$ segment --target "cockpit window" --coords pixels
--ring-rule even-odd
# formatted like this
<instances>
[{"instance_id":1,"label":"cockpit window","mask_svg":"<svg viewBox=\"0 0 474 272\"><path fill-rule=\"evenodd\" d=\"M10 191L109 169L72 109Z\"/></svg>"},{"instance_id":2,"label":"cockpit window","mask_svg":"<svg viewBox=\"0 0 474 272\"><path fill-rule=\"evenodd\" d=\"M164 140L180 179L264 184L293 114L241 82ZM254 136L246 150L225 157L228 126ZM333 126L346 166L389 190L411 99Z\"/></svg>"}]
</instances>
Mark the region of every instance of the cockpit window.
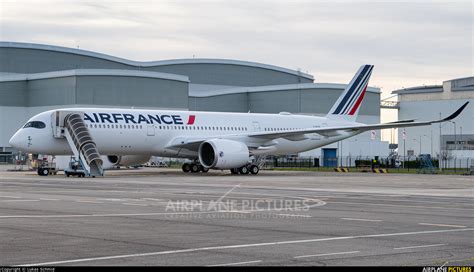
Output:
<instances>
[{"instance_id":1,"label":"cockpit window","mask_svg":"<svg viewBox=\"0 0 474 272\"><path fill-rule=\"evenodd\" d=\"M45 123L40 121L30 121L25 124L23 128L27 128L31 127L41 129L46 127Z\"/></svg>"}]
</instances>

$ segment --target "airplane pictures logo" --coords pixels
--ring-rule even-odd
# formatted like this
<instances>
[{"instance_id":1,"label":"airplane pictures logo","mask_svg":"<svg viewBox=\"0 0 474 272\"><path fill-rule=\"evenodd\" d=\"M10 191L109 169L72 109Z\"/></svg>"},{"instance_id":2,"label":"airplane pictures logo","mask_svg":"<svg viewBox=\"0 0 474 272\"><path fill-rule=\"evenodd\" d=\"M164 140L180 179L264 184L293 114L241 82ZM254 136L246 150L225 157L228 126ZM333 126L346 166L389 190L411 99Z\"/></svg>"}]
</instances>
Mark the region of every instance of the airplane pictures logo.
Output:
<instances>
[{"instance_id":1,"label":"airplane pictures logo","mask_svg":"<svg viewBox=\"0 0 474 272\"><path fill-rule=\"evenodd\" d=\"M93 123L107 123L114 124L118 123L133 124L154 124L181 125L185 124L181 115L169 115L165 114L161 115L155 114L154 115L148 114L142 114L134 115L136 114L118 113L93 113L90 115L86 113L84 115L84 120ZM187 119L186 125L192 125L195 123L196 117L195 115L189 115Z\"/></svg>"}]
</instances>

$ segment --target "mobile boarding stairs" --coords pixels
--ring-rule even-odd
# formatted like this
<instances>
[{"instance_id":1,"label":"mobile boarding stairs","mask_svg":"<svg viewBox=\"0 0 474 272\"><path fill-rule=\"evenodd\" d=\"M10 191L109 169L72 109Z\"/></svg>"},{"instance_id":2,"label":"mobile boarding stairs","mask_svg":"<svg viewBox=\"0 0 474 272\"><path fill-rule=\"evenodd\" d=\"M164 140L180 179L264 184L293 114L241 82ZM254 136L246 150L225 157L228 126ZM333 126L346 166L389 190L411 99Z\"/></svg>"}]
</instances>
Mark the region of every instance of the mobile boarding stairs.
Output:
<instances>
[{"instance_id":1,"label":"mobile boarding stairs","mask_svg":"<svg viewBox=\"0 0 474 272\"><path fill-rule=\"evenodd\" d=\"M86 127L84 119L84 113L76 111L55 111L53 113L52 120L53 134L55 138L66 138L69 145L73 153L85 171L85 176L89 177L104 176L103 161L101 160L99 152L88 128Z\"/></svg>"}]
</instances>

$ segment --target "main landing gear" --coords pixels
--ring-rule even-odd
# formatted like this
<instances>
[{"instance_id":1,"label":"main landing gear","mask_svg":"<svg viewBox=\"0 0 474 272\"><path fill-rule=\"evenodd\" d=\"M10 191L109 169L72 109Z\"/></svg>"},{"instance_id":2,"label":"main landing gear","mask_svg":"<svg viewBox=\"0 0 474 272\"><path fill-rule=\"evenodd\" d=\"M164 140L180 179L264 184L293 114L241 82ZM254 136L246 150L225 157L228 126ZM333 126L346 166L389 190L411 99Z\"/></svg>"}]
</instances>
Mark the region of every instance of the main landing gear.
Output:
<instances>
[{"instance_id":1,"label":"main landing gear","mask_svg":"<svg viewBox=\"0 0 474 272\"><path fill-rule=\"evenodd\" d=\"M209 171L209 169L204 167L201 165L193 163L184 163L182 166L182 171L186 173L190 172L192 173L196 173L201 172L205 173Z\"/></svg>"},{"instance_id":2,"label":"main landing gear","mask_svg":"<svg viewBox=\"0 0 474 272\"><path fill-rule=\"evenodd\" d=\"M259 170L260 169L258 165L252 164L250 165L245 165L239 168L233 168L230 170L232 174L237 175L235 174L240 174L244 175L249 174L249 173L254 175L258 174Z\"/></svg>"}]
</instances>

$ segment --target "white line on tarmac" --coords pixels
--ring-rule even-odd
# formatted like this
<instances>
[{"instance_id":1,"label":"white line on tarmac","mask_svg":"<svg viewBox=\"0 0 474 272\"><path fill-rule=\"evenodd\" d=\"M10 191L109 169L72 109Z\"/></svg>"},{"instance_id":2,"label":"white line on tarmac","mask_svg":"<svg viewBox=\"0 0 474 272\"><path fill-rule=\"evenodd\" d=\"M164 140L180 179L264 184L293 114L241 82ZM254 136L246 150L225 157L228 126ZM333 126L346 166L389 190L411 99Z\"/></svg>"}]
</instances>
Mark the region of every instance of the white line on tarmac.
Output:
<instances>
[{"instance_id":1,"label":"white line on tarmac","mask_svg":"<svg viewBox=\"0 0 474 272\"><path fill-rule=\"evenodd\" d=\"M83 200L76 200L76 202L83 203L99 204L103 204L104 202L93 201Z\"/></svg>"},{"instance_id":2,"label":"white line on tarmac","mask_svg":"<svg viewBox=\"0 0 474 272\"><path fill-rule=\"evenodd\" d=\"M133 203L120 203L123 205L138 206L149 206L147 204L143 204Z\"/></svg>"},{"instance_id":3,"label":"white line on tarmac","mask_svg":"<svg viewBox=\"0 0 474 272\"><path fill-rule=\"evenodd\" d=\"M51 201L59 201L60 199L46 198L40 198L40 200Z\"/></svg>"},{"instance_id":4,"label":"white line on tarmac","mask_svg":"<svg viewBox=\"0 0 474 272\"><path fill-rule=\"evenodd\" d=\"M353 218L339 218L342 220L358 221L376 222L382 222L382 220L371 219L367 219Z\"/></svg>"},{"instance_id":5,"label":"white line on tarmac","mask_svg":"<svg viewBox=\"0 0 474 272\"><path fill-rule=\"evenodd\" d=\"M417 223L420 225L434 226L447 227L461 228L465 228L468 226L458 225L453 225L443 224L427 223Z\"/></svg>"},{"instance_id":6,"label":"white line on tarmac","mask_svg":"<svg viewBox=\"0 0 474 272\"><path fill-rule=\"evenodd\" d=\"M308 255L296 256L293 258L307 258L312 257L329 256L334 255L349 254L353 254L361 252L359 251L352 251L348 252L344 252L328 253L312 255Z\"/></svg>"},{"instance_id":7,"label":"white line on tarmac","mask_svg":"<svg viewBox=\"0 0 474 272\"><path fill-rule=\"evenodd\" d=\"M394 248L394 250L409 249L420 248L433 247L447 245L445 244L430 244L432 245L428 245L414 246L406 247Z\"/></svg>"},{"instance_id":8,"label":"white line on tarmac","mask_svg":"<svg viewBox=\"0 0 474 272\"><path fill-rule=\"evenodd\" d=\"M143 200L157 201L161 202L166 200L165 199L161 199L151 198L140 198Z\"/></svg>"},{"instance_id":9,"label":"white line on tarmac","mask_svg":"<svg viewBox=\"0 0 474 272\"><path fill-rule=\"evenodd\" d=\"M117 259L152 256L175 254L195 252L206 251L211 251L229 249L233 249L257 247L281 245L327 241L343 240L363 238L398 236L411 235L424 234L443 233L452 232L473 231L474 227L468 229L449 229L445 230L423 231L411 232L378 234L354 236L347 236L324 238L302 240L298 240L274 242L247 244L232 245L195 248L176 250L153 252L122 255L95 257L75 259L29 264L18 265L21 266L40 266L73 263L96 261Z\"/></svg>"},{"instance_id":10,"label":"white line on tarmac","mask_svg":"<svg viewBox=\"0 0 474 272\"><path fill-rule=\"evenodd\" d=\"M21 198L23 197L13 196L0 196L0 198L13 198L16 199Z\"/></svg>"},{"instance_id":11,"label":"white line on tarmac","mask_svg":"<svg viewBox=\"0 0 474 272\"><path fill-rule=\"evenodd\" d=\"M1 200L0 202L36 202L41 200L30 200L26 199L26 200L19 199L16 199L12 200Z\"/></svg>"},{"instance_id":12,"label":"white line on tarmac","mask_svg":"<svg viewBox=\"0 0 474 272\"><path fill-rule=\"evenodd\" d=\"M249 214L253 212L248 211L244 211L234 210L230 210L226 212L232 213L236 213Z\"/></svg>"},{"instance_id":13,"label":"white line on tarmac","mask_svg":"<svg viewBox=\"0 0 474 272\"><path fill-rule=\"evenodd\" d=\"M291 217L301 217L310 218L313 216L307 215L291 214L275 214L277 215Z\"/></svg>"},{"instance_id":14,"label":"white line on tarmac","mask_svg":"<svg viewBox=\"0 0 474 272\"><path fill-rule=\"evenodd\" d=\"M351 204L362 205L366 205L385 206L404 207L421 208L441 209L445 209L462 210L471 210L471 208L460 208L448 207L428 206L423 206L407 205L389 204L375 203L355 202L338 201L334 201L328 200L327 202L328 204L335 203Z\"/></svg>"},{"instance_id":15,"label":"white line on tarmac","mask_svg":"<svg viewBox=\"0 0 474 272\"><path fill-rule=\"evenodd\" d=\"M232 263L220 264L212 265L208 265L208 267L226 266L232 266L246 264L259 263L263 261L261 260L257 260L255 261L240 262Z\"/></svg>"}]
</instances>

